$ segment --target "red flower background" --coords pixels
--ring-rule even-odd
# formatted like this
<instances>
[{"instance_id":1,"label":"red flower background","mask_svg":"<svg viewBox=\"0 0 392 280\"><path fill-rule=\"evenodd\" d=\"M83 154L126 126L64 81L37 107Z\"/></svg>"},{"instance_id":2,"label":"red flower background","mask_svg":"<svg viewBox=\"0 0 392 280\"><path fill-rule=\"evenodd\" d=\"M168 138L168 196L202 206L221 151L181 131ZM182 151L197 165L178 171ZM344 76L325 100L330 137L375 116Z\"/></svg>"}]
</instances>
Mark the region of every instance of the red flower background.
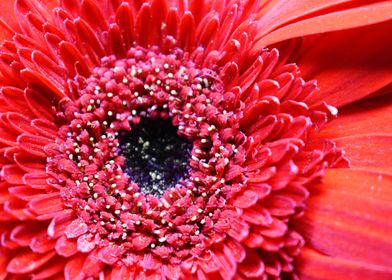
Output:
<instances>
[{"instance_id":1,"label":"red flower background","mask_svg":"<svg viewBox=\"0 0 392 280\"><path fill-rule=\"evenodd\" d=\"M0 213L0 279L9 279L171 279L392 279L392 229L392 166L389 159L392 155L392 1L281 1L93 1L47 1L19 0L13 5L1 1L0 98L0 146L1 152ZM182 182L183 186L163 190L160 197L146 193L123 173L124 159L118 149L121 145L117 135L138 126L140 118L169 119L180 135L192 143L189 177Z\"/></svg>"}]
</instances>

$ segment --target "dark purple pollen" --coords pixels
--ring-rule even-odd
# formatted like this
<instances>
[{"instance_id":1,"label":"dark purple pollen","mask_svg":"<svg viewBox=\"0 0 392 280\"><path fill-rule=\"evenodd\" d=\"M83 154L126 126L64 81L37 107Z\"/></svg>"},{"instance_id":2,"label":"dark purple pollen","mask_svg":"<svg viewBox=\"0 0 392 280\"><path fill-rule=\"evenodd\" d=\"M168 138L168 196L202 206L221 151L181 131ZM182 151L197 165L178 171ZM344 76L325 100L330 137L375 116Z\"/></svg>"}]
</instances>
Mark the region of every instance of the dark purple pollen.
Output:
<instances>
[{"instance_id":1,"label":"dark purple pollen","mask_svg":"<svg viewBox=\"0 0 392 280\"><path fill-rule=\"evenodd\" d=\"M182 137L178 136L176 127L171 124L170 120L156 119L142 119L140 123L129 132L124 132L120 141L120 153L125 159L124 171L130 176L131 181L136 182L143 193L148 193L160 197L169 188L181 183L181 180L186 177L189 169L188 162L191 156L192 144Z\"/></svg>"}]
</instances>

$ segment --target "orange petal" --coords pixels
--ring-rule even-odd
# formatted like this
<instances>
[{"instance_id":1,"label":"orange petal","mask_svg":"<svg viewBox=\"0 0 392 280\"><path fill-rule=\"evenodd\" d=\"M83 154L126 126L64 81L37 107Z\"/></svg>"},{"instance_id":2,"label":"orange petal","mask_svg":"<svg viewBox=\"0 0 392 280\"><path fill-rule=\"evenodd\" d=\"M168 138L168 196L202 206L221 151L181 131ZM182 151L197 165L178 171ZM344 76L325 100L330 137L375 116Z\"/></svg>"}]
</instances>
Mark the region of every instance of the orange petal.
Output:
<instances>
[{"instance_id":1,"label":"orange petal","mask_svg":"<svg viewBox=\"0 0 392 280\"><path fill-rule=\"evenodd\" d=\"M339 280L343 279L348 280L355 280L359 279L366 280L387 280L392 278L392 270L389 268L382 267L362 262L350 261L345 259L327 256L308 248L303 248L297 262L297 270L301 280Z\"/></svg>"},{"instance_id":2,"label":"orange petal","mask_svg":"<svg viewBox=\"0 0 392 280\"><path fill-rule=\"evenodd\" d=\"M351 261L360 262L382 267L392 267L392 222L390 218L392 211L392 177L381 173L344 169L328 169L321 185L315 186L310 197L307 202L307 207L304 217L299 220L297 224L298 231L304 236L309 246L326 255Z\"/></svg>"}]
</instances>

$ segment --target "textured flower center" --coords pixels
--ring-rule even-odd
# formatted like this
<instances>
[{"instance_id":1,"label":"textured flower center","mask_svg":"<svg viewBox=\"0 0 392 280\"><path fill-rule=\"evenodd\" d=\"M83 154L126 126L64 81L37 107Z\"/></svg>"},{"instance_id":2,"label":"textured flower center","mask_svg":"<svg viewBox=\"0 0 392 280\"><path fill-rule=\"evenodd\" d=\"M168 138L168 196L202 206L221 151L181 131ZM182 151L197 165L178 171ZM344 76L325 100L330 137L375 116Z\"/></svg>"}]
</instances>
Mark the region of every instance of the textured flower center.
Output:
<instances>
[{"instance_id":1,"label":"textured flower center","mask_svg":"<svg viewBox=\"0 0 392 280\"><path fill-rule=\"evenodd\" d=\"M169 258L173 262L192 255L198 255L207 247L222 239L230 227L230 219L237 219L237 214L226 202L232 192L238 189L231 187L242 182L241 169L234 164L244 158L236 148L245 140L238 128L231 127L230 119L235 121L237 112L230 110L233 106L233 95L225 93L216 73L208 69L197 69L179 49L163 55L156 49L144 49L139 47L130 49L126 58L106 57L102 59L102 65L94 69L91 77L85 80L76 79L72 82L80 97L75 102L65 101L58 117L64 124L60 130L59 148L56 154L48 160L48 168L58 179L61 184L61 192L65 205L75 210L78 218L66 228L67 238L78 238L79 251L88 252L96 246L109 250L111 258L108 263L121 259L126 263L129 253L150 251L162 258ZM203 242L206 237L209 241Z\"/></svg>"},{"instance_id":2,"label":"textured flower center","mask_svg":"<svg viewBox=\"0 0 392 280\"><path fill-rule=\"evenodd\" d=\"M120 153L125 159L125 171L140 188L143 193L148 193L157 196L161 196L167 188L174 187L178 184L181 185L180 180L184 179L189 168L188 163L191 151L191 144L187 141L177 135L177 129L173 126L169 120L159 120L144 119L129 133L124 133L120 143Z\"/></svg>"}]
</instances>

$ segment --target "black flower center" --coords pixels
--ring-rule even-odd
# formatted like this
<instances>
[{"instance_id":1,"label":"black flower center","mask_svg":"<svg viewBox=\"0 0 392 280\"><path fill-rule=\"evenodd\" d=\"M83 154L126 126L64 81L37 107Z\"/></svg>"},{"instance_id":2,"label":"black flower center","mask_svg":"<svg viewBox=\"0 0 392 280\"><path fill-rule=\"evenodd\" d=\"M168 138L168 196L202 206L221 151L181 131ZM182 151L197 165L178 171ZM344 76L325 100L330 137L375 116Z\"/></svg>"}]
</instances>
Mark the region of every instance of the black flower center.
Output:
<instances>
[{"instance_id":1,"label":"black flower center","mask_svg":"<svg viewBox=\"0 0 392 280\"><path fill-rule=\"evenodd\" d=\"M183 138L178 136L176 128L171 124L170 120L164 120L142 119L140 123L129 132L122 136L120 147L120 153L125 159L125 169L132 181L138 184L141 191L147 193L157 196L161 196L167 188L173 187L186 177L188 169L188 161L190 156L192 145Z\"/></svg>"}]
</instances>

